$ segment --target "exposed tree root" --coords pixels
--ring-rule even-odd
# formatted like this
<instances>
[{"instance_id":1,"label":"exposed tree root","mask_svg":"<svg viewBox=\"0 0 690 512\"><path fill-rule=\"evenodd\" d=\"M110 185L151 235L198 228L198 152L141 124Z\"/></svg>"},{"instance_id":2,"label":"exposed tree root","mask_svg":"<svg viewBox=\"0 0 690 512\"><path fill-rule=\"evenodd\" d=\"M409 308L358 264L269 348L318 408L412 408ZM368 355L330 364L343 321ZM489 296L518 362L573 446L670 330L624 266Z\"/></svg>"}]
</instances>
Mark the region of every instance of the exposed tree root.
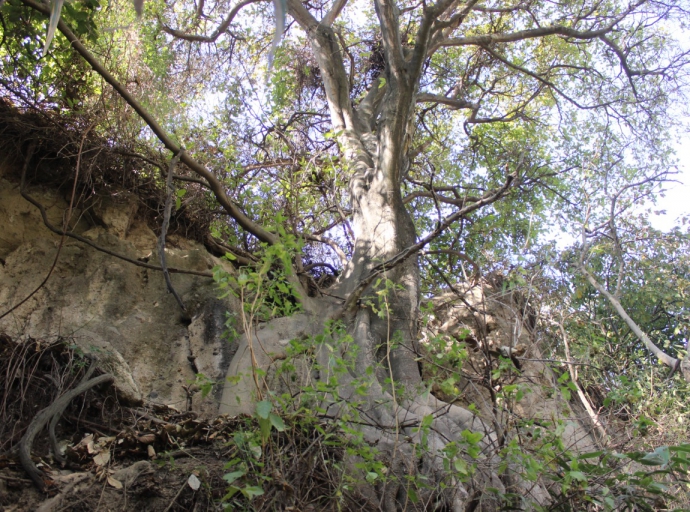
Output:
<instances>
[{"instance_id":1,"label":"exposed tree root","mask_svg":"<svg viewBox=\"0 0 690 512\"><path fill-rule=\"evenodd\" d=\"M326 417L341 420L357 431L366 445L371 446L387 469L385 477L371 481L366 478L359 455L354 455L346 471L360 476L357 491L374 509L418 511L436 509L458 511L495 509L494 496L484 490L492 487L499 495L518 488L532 501L544 503L549 495L541 485L527 486L509 470L499 477L499 437L492 425L469 410L437 399L421 386L412 386L405 390L393 384L374 351L373 335L367 309L363 308L358 312L350 330L351 342L343 344L327 337L314 347L319 379L325 390L320 407ZM275 320L253 334L256 356L253 361L248 357L247 340L243 339L229 369L236 378L236 383L225 388L224 402L234 404L227 412L253 414L258 385L252 379L251 365L256 363L262 374L278 361L288 358L287 347L290 338L312 321L309 314ZM463 445L463 434L467 432L482 434L477 444L479 455L474 459L462 450L455 457L464 459L468 467L475 466L475 471L461 480L448 471L448 464L454 462L447 450L451 444Z\"/></svg>"},{"instance_id":2,"label":"exposed tree root","mask_svg":"<svg viewBox=\"0 0 690 512\"><path fill-rule=\"evenodd\" d=\"M69 495L73 493L80 484L90 484L93 478L93 474L84 472L86 473L76 473L69 475L71 478L65 487L61 490L59 494L43 502L36 510L36 512L58 512L63 509L63 503Z\"/></svg>"},{"instance_id":3,"label":"exposed tree root","mask_svg":"<svg viewBox=\"0 0 690 512\"><path fill-rule=\"evenodd\" d=\"M67 392L50 405L39 412L32 421L20 442L19 447L19 455L22 466L34 482L41 490L45 490L46 486L43 473L39 470L31 459L31 448L35 437L51 419L62 414L62 413L71 400L92 388L102 383L111 382L115 379L112 374L104 374L81 383L75 388Z\"/></svg>"}]
</instances>

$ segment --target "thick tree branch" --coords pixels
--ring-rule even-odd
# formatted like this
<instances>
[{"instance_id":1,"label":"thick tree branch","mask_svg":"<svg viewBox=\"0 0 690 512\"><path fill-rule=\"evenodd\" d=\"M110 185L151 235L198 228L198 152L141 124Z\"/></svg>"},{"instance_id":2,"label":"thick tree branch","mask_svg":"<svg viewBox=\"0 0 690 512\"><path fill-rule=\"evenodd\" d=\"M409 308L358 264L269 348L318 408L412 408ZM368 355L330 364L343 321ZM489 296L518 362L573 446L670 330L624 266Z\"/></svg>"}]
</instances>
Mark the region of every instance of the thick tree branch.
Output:
<instances>
[{"instance_id":1,"label":"thick tree branch","mask_svg":"<svg viewBox=\"0 0 690 512\"><path fill-rule=\"evenodd\" d=\"M221 34L225 33L235 17L243 7L264 0L243 0L234 7L223 21L210 36L190 34L177 30L161 23L161 29L165 32L177 38L189 41L198 42L207 42L205 43L215 42Z\"/></svg>"},{"instance_id":2,"label":"thick tree branch","mask_svg":"<svg viewBox=\"0 0 690 512\"><path fill-rule=\"evenodd\" d=\"M320 23L324 25L330 27L337 18L347 4L348 0L335 0L334 4L324 17Z\"/></svg>"},{"instance_id":3,"label":"thick tree branch","mask_svg":"<svg viewBox=\"0 0 690 512\"><path fill-rule=\"evenodd\" d=\"M373 130L375 123L382 101L387 89L387 84L383 83L381 79L379 79L374 81L374 82L365 96L360 102L356 109L356 113L360 122L364 125L367 132Z\"/></svg>"},{"instance_id":4,"label":"thick tree branch","mask_svg":"<svg viewBox=\"0 0 690 512\"><path fill-rule=\"evenodd\" d=\"M405 80L404 74L405 67L405 63L400 36L400 28L398 10L395 0L374 0L375 9L378 17L381 30L381 38L386 59L390 73L391 81L397 84L402 84Z\"/></svg>"},{"instance_id":5,"label":"thick tree branch","mask_svg":"<svg viewBox=\"0 0 690 512\"><path fill-rule=\"evenodd\" d=\"M343 147L346 159L352 163L355 171L363 173L374 166L374 162L362 138L362 124L357 122L357 117L353 110L350 95L349 80L344 65L342 52L337 37L331 27L319 23L299 0L288 0L288 12L308 35L323 81L334 130L339 134L338 139Z\"/></svg>"},{"instance_id":6,"label":"thick tree branch","mask_svg":"<svg viewBox=\"0 0 690 512\"><path fill-rule=\"evenodd\" d=\"M476 109L479 107L476 103L461 99L451 98L441 95L426 93L422 93L417 95L416 99L417 103L439 103L450 107L453 109Z\"/></svg>"},{"instance_id":7,"label":"thick tree branch","mask_svg":"<svg viewBox=\"0 0 690 512\"><path fill-rule=\"evenodd\" d=\"M308 35L323 78L332 122L336 131L349 129L353 129L354 125L351 113L348 82L337 37L331 28L325 25L321 25L299 0L288 0L288 12Z\"/></svg>"},{"instance_id":8,"label":"thick tree branch","mask_svg":"<svg viewBox=\"0 0 690 512\"><path fill-rule=\"evenodd\" d=\"M449 38L439 42L438 46L446 47L471 45L480 46L485 46L500 43L505 43L514 42L554 35L559 35L580 40L588 40L600 38L610 32L620 21L625 16L619 16L611 23L599 29L582 31L560 25L555 25L500 34L488 34L455 38ZM626 15L635 8L626 11ZM643 2L639 2L635 7L639 6Z\"/></svg>"},{"instance_id":9,"label":"thick tree branch","mask_svg":"<svg viewBox=\"0 0 690 512\"><path fill-rule=\"evenodd\" d=\"M429 36L429 41L422 56L426 57L438 48L438 43L444 40L455 30L460 26L475 7L479 0L470 0L462 6L462 9L445 21L435 20Z\"/></svg>"},{"instance_id":10,"label":"thick tree branch","mask_svg":"<svg viewBox=\"0 0 690 512\"><path fill-rule=\"evenodd\" d=\"M658 180L666 173L663 172L626 185L616 192L611 199L609 219L598 228L608 227L610 233L609 237L613 243L614 253L614 260L618 259L619 263L617 282L614 293L609 292L607 288L597 281L593 274L587 270L585 263L588 252L588 237L592 237L592 232L586 227L590 217L590 208L586 208L582 231L582 246L578 266L580 271L589 283L602 295L606 298L639 341L664 364L674 371L681 366L681 361L667 354L656 345L628 314L618 298L621 286L624 266L623 250L616 225L616 205L622 194L627 190L645 185ZM683 376L690 381L690 374L683 368ZM682 361L684 365L690 364L690 359L686 358Z\"/></svg>"}]
</instances>

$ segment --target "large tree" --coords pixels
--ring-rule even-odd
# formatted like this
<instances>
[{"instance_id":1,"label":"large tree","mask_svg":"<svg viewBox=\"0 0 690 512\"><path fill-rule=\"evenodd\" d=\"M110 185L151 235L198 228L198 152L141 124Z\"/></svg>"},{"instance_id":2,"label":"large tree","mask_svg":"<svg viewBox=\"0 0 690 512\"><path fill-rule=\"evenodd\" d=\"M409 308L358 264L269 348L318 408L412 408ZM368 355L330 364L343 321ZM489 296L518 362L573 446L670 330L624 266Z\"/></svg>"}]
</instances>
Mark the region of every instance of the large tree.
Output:
<instances>
[{"instance_id":1,"label":"large tree","mask_svg":"<svg viewBox=\"0 0 690 512\"><path fill-rule=\"evenodd\" d=\"M420 304L436 290L455 284L438 269L452 259L489 272L497 263L489 254L504 253L503 260L514 264L540 231L548 230L547 208L561 207L564 216L576 217L585 200L574 193L577 183L602 182L613 174L632 183L639 175L660 177L668 165L667 129L676 123L670 111L685 82L687 56L668 34L685 20L686 5L675 1L602 2L597 0L504 2L472 0L337 2L276 1L275 18L286 8L289 23L280 47L272 44L274 10L264 2L244 0L149 2L138 22L125 4L98 12L96 1L66 6L47 58L39 59L44 43L41 24L52 8L35 0L9 0L3 8L4 65L16 68L2 79L7 90L75 112L105 104L98 126L116 143L136 148L163 146L168 151L179 183L217 206L208 243L227 252L253 276L261 273L260 253L271 255L263 274L283 277L292 287L278 290L295 296L308 317L341 322L357 348L353 367L338 379L340 397L355 396L362 376L369 376L360 421L367 437L397 451L401 431L411 447L427 417L434 422L424 441L430 447L421 470L437 480L444 470L439 454L465 431L482 431L485 447L501 441L501 430L461 406L445 404L427 393L420 369ZM254 355L235 364L236 373L252 377L242 399L248 404L262 396ZM459 511L470 501L458 482L444 498ZM398 493L384 487L381 503L393 510ZM341 402L332 395L325 414L338 416ZM78 91L59 90L65 72ZM244 322L245 342L252 348L252 322ZM545 497L537 484L529 489L537 502ZM495 486L496 469L487 472L486 485ZM322 368L329 366L329 354L317 355ZM101 78L116 94L101 90ZM323 284L314 299L314 283ZM46 80L58 90L43 88Z\"/></svg>"}]
</instances>

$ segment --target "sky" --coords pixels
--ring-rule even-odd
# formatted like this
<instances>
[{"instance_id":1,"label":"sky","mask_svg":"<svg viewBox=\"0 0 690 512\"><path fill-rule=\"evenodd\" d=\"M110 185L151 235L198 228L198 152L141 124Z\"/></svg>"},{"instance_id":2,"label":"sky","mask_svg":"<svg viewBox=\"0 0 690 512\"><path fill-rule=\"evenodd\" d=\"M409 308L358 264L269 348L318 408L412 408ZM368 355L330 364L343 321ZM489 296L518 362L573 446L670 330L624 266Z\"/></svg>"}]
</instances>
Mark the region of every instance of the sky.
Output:
<instances>
[{"instance_id":1,"label":"sky","mask_svg":"<svg viewBox=\"0 0 690 512\"><path fill-rule=\"evenodd\" d=\"M683 215L690 215L690 131L686 131L680 138L675 148L678 161L679 174L677 178L681 183L670 184L664 198L659 198L656 210L666 210L667 214L650 216L650 221L655 228L665 231L669 230L675 225L678 218ZM683 51L690 51L690 35L677 20L668 20L666 23L668 31L673 34ZM687 95L681 94L677 101L684 102L687 109L690 99Z\"/></svg>"},{"instance_id":2,"label":"sky","mask_svg":"<svg viewBox=\"0 0 690 512\"><path fill-rule=\"evenodd\" d=\"M685 135L676 147L677 156L679 161L678 167L680 172L677 178L681 183L671 183L668 190L663 198L659 198L658 202L654 210L665 210L667 214L657 215L651 215L650 220L655 228L665 231L669 230L675 225L678 218L683 215L690 215L690 135Z\"/></svg>"}]
</instances>

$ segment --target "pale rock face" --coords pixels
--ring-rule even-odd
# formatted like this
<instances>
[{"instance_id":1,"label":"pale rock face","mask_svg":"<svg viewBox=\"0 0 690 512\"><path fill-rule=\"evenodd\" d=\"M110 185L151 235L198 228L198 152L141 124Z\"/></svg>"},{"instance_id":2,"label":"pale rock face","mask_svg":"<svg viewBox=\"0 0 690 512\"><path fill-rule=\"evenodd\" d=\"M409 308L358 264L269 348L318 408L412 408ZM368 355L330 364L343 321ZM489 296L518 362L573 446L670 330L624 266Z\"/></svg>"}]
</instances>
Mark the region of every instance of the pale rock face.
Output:
<instances>
[{"instance_id":1,"label":"pale rock face","mask_svg":"<svg viewBox=\"0 0 690 512\"><path fill-rule=\"evenodd\" d=\"M19 184L4 178L0 168L0 261L4 260L19 246L39 238L54 236L43 224L39 211L19 194ZM31 195L45 206L48 219L53 225L61 227L63 222L63 216L69 205L64 199L53 191L40 188L34 188ZM70 225L75 232L82 233L89 225L74 212Z\"/></svg>"},{"instance_id":2,"label":"pale rock face","mask_svg":"<svg viewBox=\"0 0 690 512\"><path fill-rule=\"evenodd\" d=\"M121 398L133 401L143 400L171 405L181 410L192 409L204 415L217 415L222 385L204 400L193 384L198 373L213 381L222 380L237 346L223 338L226 311L236 311L238 306L233 298L218 299L218 290L211 278L176 273L170 276L190 315L183 314L172 295L168 293L161 272L140 267L98 251L67 237L54 271L47 283L24 304L0 321L0 330L15 338L24 337L48 339L69 338L82 350L98 357L102 368L114 373ZM43 225L38 210L19 195L18 185L0 176L0 231L0 315L26 297L43 281L54 261L60 239ZM135 259L142 259L159 264L155 234L136 215L138 208L133 196L99 198L88 212L74 211L73 230L100 246ZM168 267L207 272L223 263L208 253L204 247L194 242L177 240L176 248L166 249ZM32 188L30 194L46 206L49 220L59 227L68 204L57 191Z\"/></svg>"},{"instance_id":3,"label":"pale rock face","mask_svg":"<svg viewBox=\"0 0 690 512\"><path fill-rule=\"evenodd\" d=\"M124 240L127 236L137 213L139 205L138 199L135 195L126 193L121 193L110 195L97 195L91 206L91 211L96 215L107 230L109 232Z\"/></svg>"},{"instance_id":4,"label":"pale rock face","mask_svg":"<svg viewBox=\"0 0 690 512\"><path fill-rule=\"evenodd\" d=\"M483 350L506 356L511 352L527 359L521 361L521 371L512 383L525 386L527 391L522 399L515 405L514 412L523 418L536 420L544 424L550 424L554 419L563 418L563 438L569 448L579 452L592 451L596 449L591 432L592 426L584 410L579 410L561 397L554 374L544 362L538 344L533 341L531 329L525 323L530 313L528 307L517 305L510 293L503 293L485 284L477 286L459 285L463 295L462 300L451 292L434 298L434 319L430 322L428 336L436 334L447 335L450 339L466 341L470 352L469 374L472 368L481 368L484 363ZM465 406L474 403L483 419L491 420L493 414L491 398L488 390L464 378L460 380L461 394L457 404Z\"/></svg>"}]
</instances>

